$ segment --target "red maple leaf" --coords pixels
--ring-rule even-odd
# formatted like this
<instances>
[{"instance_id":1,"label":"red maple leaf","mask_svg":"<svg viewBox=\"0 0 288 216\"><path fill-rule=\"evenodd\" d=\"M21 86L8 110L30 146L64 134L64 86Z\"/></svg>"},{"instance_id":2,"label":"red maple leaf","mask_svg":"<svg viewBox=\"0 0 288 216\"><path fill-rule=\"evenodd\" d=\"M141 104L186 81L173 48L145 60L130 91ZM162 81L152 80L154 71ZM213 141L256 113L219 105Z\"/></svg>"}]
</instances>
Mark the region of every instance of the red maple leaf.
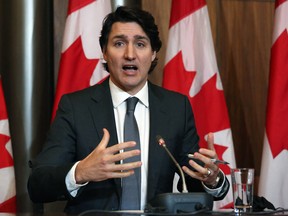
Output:
<instances>
[{"instance_id":1,"label":"red maple leaf","mask_svg":"<svg viewBox=\"0 0 288 216\"><path fill-rule=\"evenodd\" d=\"M215 75L211 77L212 78L203 84L198 94L193 97L189 97L191 102L195 116L197 128L200 137L202 137L200 146L206 146L206 142L204 140L204 136L211 132L216 132L230 128L229 118L224 95L223 91L216 89L216 80L217 76L215 72Z\"/></svg>"},{"instance_id":2,"label":"red maple leaf","mask_svg":"<svg viewBox=\"0 0 288 216\"><path fill-rule=\"evenodd\" d=\"M0 160L1 158L0 163L0 169L3 168L7 167L12 166L14 165L13 160L13 159L5 147L8 142L10 139L10 137L2 134L0 134Z\"/></svg>"},{"instance_id":3,"label":"red maple leaf","mask_svg":"<svg viewBox=\"0 0 288 216\"><path fill-rule=\"evenodd\" d=\"M288 150L288 135L287 131L288 125L288 34L286 29L277 39L272 47L271 52L271 56L269 84L269 89L268 93L266 131L273 157L275 158L281 152L285 149Z\"/></svg>"},{"instance_id":4,"label":"red maple leaf","mask_svg":"<svg viewBox=\"0 0 288 216\"><path fill-rule=\"evenodd\" d=\"M99 61L99 59L87 59L83 50L83 47L81 37L78 37L70 47L63 53L62 53L59 72L55 99L53 111L52 118L54 118L56 111L58 107L58 104L62 95L68 93L83 89L90 86L90 79L92 75L95 68Z\"/></svg>"},{"instance_id":5,"label":"red maple leaf","mask_svg":"<svg viewBox=\"0 0 288 216\"><path fill-rule=\"evenodd\" d=\"M167 89L179 92L188 96L189 91L191 87L193 80L195 76L195 72L191 71L186 71L186 70L183 64L182 56L182 52L180 52L176 55L175 55L173 59L167 63L164 69L165 76L163 76L163 87Z\"/></svg>"},{"instance_id":6,"label":"red maple leaf","mask_svg":"<svg viewBox=\"0 0 288 216\"><path fill-rule=\"evenodd\" d=\"M165 76L163 78L163 87L171 90L179 92L188 96L192 106L195 118L197 130L200 138L200 147L207 147L207 144L204 138L208 133L212 131L216 132L225 129L230 128L227 111L226 103L224 97L223 91L216 89L216 74L209 80L203 85L199 93L193 98L189 96L189 93L191 86L197 72L187 71L184 66L182 58L182 52L179 52L172 60L168 62L164 69ZM222 159L223 155L227 148L227 147L220 145L215 144L215 149L218 155L219 159ZM228 166L223 166L223 171L228 174L230 171Z\"/></svg>"}]
</instances>

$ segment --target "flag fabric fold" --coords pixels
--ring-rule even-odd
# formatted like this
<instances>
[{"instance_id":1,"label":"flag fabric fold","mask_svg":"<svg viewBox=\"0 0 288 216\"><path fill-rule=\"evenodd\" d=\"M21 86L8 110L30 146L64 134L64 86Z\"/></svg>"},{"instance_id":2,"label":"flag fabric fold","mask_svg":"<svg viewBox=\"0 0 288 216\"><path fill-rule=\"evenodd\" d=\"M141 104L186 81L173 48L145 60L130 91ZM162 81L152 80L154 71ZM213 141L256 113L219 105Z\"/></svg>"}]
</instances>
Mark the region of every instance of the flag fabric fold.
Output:
<instances>
[{"instance_id":1,"label":"flag fabric fold","mask_svg":"<svg viewBox=\"0 0 288 216\"><path fill-rule=\"evenodd\" d=\"M52 119L54 119L58 105L62 95L68 93L82 89L93 85L102 81L108 74L104 69L102 65L102 54L99 42L100 33L102 26L102 22L106 15L111 12L111 5L110 1L104 0L69 0L68 11L65 27L63 41L56 91L54 104L53 108Z\"/></svg>"},{"instance_id":2,"label":"flag fabric fold","mask_svg":"<svg viewBox=\"0 0 288 216\"><path fill-rule=\"evenodd\" d=\"M276 208L279 207L288 208L288 173L286 173L288 161L288 102L288 0L275 0L275 8L273 38L271 50L269 82L267 103L266 120L266 124L262 157L262 161L259 185L259 195L264 197L272 203Z\"/></svg>"},{"instance_id":3,"label":"flag fabric fold","mask_svg":"<svg viewBox=\"0 0 288 216\"><path fill-rule=\"evenodd\" d=\"M8 116L3 92L1 76L0 77L0 212L12 213L16 212L16 193L15 182L14 163L13 158L11 141L9 127Z\"/></svg>"},{"instance_id":4,"label":"flag fabric fold","mask_svg":"<svg viewBox=\"0 0 288 216\"><path fill-rule=\"evenodd\" d=\"M206 139L209 132L214 132L215 148L219 158L230 162L231 168L236 166L232 136L227 108L225 98L216 60L207 6L205 0L172 0L171 15L170 20L168 41L163 78L163 87L172 90L182 93L188 96L194 113L197 129L200 139L200 147L207 147ZM230 186L230 190L224 200L215 202L214 209L227 208L233 205L232 191ZM229 181L231 182L230 166L221 166L221 168L227 176Z\"/></svg>"}]
</instances>

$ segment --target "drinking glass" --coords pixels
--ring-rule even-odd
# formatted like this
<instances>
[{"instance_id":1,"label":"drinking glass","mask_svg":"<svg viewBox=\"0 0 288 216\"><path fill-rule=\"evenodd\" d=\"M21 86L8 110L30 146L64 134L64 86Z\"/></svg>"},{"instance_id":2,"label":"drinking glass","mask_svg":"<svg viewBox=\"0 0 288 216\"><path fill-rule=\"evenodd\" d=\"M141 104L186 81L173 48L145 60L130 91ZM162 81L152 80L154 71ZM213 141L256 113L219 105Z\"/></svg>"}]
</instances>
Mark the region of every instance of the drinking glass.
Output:
<instances>
[{"instance_id":1,"label":"drinking glass","mask_svg":"<svg viewBox=\"0 0 288 216\"><path fill-rule=\"evenodd\" d=\"M252 212L253 204L253 196L254 176L254 169L252 168L232 168L231 170L231 174L233 191L234 211L235 213L239 213L244 212L242 213L248 212Z\"/></svg>"}]
</instances>

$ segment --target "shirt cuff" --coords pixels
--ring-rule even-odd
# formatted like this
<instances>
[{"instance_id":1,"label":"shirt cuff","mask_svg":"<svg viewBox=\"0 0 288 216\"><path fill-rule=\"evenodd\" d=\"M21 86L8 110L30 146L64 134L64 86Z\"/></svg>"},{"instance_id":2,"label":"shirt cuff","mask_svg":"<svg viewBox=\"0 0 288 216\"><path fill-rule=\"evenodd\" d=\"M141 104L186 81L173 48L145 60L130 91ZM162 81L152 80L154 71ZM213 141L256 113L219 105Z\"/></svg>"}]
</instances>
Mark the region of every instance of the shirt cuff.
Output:
<instances>
[{"instance_id":1,"label":"shirt cuff","mask_svg":"<svg viewBox=\"0 0 288 216\"><path fill-rule=\"evenodd\" d=\"M223 195L226 192L228 185L226 181L227 181L225 177L225 175L221 169L220 170L221 174L223 177L224 178L222 184L216 188L210 188L207 186L202 182L201 182L206 192L210 194L215 197L219 197Z\"/></svg>"},{"instance_id":2,"label":"shirt cuff","mask_svg":"<svg viewBox=\"0 0 288 216\"><path fill-rule=\"evenodd\" d=\"M84 186L88 184L88 182L87 182L83 184L77 184L76 182L75 175L75 171L77 166L79 162L79 161L75 163L67 174L65 179L65 183L68 191L72 197L76 197L77 194L79 189Z\"/></svg>"}]
</instances>

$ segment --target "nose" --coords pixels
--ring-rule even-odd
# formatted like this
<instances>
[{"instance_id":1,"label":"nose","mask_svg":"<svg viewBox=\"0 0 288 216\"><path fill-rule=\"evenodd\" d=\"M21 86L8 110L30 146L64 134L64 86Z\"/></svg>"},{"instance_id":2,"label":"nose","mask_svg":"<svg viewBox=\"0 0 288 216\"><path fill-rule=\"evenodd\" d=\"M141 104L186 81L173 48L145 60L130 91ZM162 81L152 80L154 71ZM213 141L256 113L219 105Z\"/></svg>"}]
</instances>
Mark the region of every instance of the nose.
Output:
<instances>
[{"instance_id":1,"label":"nose","mask_svg":"<svg viewBox=\"0 0 288 216\"><path fill-rule=\"evenodd\" d=\"M133 44L128 44L127 48L126 46L125 54L125 58L128 60L134 60L135 58L135 50Z\"/></svg>"}]
</instances>

